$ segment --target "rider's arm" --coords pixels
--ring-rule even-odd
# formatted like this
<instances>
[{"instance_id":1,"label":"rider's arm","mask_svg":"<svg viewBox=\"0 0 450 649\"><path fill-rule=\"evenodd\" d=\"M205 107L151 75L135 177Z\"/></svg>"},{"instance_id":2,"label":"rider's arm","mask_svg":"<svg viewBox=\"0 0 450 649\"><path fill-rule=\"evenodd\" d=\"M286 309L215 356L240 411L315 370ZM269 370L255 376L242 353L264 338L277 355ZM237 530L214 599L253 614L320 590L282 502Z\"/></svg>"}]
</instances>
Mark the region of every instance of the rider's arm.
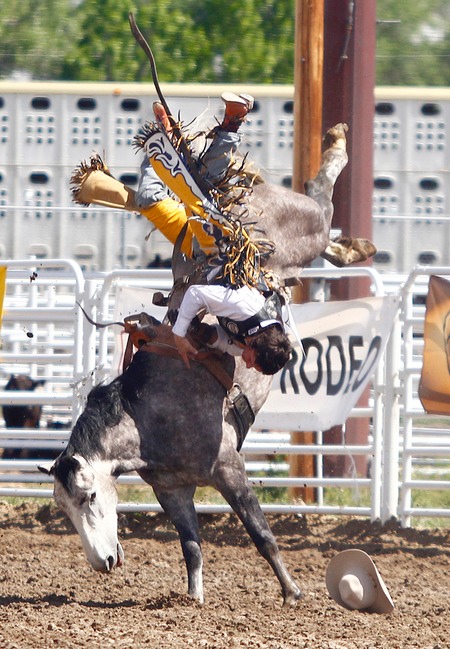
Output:
<instances>
[{"instance_id":1,"label":"rider's arm","mask_svg":"<svg viewBox=\"0 0 450 649\"><path fill-rule=\"evenodd\" d=\"M200 287L195 286L191 286L186 292L181 303L178 313L176 321L172 329L174 334L178 336L185 336L192 320L202 308L205 308L204 300L201 291L195 290Z\"/></svg>"},{"instance_id":2,"label":"rider's arm","mask_svg":"<svg viewBox=\"0 0 450 649\"><path fill-rule=\"evenodd\" d=\"M179 309L176 321L172 328L175 344L186 366L189 367L189 355L195 355L197 351L186 338L187 331L191 322L194 318L203 308L208 312L213 312L216 299L215 294L222 292L216 290L210 291L211 287L207 286L193 285L186 291ZM223 287L213 287L220 290ZM209 300L206 298L209 293Z\"/></svg>"}]
</instances>

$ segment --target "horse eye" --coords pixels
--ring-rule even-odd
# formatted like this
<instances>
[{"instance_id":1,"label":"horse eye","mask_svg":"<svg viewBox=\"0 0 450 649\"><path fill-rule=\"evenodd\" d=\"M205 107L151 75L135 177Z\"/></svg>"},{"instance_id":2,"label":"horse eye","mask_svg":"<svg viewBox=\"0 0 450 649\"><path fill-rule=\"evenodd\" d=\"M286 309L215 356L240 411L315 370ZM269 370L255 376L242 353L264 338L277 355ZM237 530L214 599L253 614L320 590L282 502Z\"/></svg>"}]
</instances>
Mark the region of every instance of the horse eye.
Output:
<instances>
[{"instance_id":1,"label":"horse eye","mask_svg":"<svg viewBox=\"0 0 450 649\"><path fill-rule=\"evenodd\" d=\"M93 504L95 502L96 496L96 492L94 492L90 495L89 500L90 504Z\"/></svg>"}]
</instances>

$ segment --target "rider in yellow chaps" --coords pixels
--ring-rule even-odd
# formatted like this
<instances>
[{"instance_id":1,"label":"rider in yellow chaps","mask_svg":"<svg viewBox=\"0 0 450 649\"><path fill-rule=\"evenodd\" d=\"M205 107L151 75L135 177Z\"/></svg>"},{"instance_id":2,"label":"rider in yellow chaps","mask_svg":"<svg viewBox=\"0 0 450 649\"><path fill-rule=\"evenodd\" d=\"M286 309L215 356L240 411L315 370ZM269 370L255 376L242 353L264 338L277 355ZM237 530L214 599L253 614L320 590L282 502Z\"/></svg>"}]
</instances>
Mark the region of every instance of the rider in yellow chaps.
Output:
<instances>
[{"instance_id":1,"label":"rider in yellow chaps","mask_svg":"<svg viewBox=\"0 0 450 649\"><path fill-rule=\"evenodd\" d=\"M144 144L145 158L141 166L141 176L137 192L111 176L107 168L98 156L91 158L90 168L84 163L77 169L72 179L74 201L84 204L92 203L142 213L173 245L187 222L187 228L180 250L192 258L195 239L200 249L208 255L217 252L217 240L232 233L232 227L222 213L213 205L196 184L172 145L170 138L171 127L161 104L154 104L154 112L161 129L153 133ZM231 93L224 93L225 115L222 123L214 129L212 144L202 159L206 177L215 180L225 173L242 138L236 132L254 103L249 95L238 96ZM170 197L168 189L181 198L183 203Z\"/></svg>"}]
</instances>

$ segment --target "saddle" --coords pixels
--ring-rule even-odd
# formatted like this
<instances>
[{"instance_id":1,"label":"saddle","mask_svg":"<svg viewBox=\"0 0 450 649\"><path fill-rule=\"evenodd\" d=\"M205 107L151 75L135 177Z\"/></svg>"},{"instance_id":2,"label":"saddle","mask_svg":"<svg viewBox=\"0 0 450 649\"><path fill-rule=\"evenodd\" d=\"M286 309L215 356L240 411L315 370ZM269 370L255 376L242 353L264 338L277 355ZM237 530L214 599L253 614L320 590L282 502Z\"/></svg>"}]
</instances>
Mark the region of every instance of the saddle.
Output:
<instances>
[{"instance_id":1,"label":"saddle","mask_svg":"<svg viewBox=\"0 0 450 649\"><path fill-rule=\"evenodd\" d=\"M237 450L240 450L250 426L254 423L255 415L246 395L242 391L239 385L233 381L233 377L226 370L221 360L221 356L212 350L205 350L204 345L208 340L209 332L209 326L202 323L187 335L194 347L200 351L191 360L201 363L219 382L226 390L230 407L235 417L238 427L238 439ZM135 348L141 353L146 352L181 359L174 341L174 335L170 326L163 323L143 312L136 315L129 316L124 319L124 328L128 336L122 368L124 372L131 363Z\"/></svg>"}]
</instances>

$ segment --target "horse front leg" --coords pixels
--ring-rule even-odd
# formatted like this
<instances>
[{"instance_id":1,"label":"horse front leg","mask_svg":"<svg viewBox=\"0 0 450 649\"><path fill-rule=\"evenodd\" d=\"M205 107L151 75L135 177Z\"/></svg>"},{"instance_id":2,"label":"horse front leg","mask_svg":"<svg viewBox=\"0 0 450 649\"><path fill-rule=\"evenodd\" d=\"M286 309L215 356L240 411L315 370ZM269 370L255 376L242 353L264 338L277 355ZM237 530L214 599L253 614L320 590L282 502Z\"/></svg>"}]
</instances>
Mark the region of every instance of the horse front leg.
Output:
<instances>
[{"instance_id":1,"label":"horse front leg","mask_svg":"<svg viewBox=\"0 0 450 649\"><path fill-rule=\"evenodd\" d=\"M284 563L274 536L264 515L257 498L246 476L244 468L238 457L234 463L228 461L218 467L214 473L215 486L227 501L241 520L259 552L267 561L272 568L281 586L284 605L295 605L297 601L303 597L301 590L290 575Z\"/></svg>"},{"instance_id":2,"label":"horse front leg","mask_svg":"<svg viewBox=\"0 0 450 649\"><path fill-rule=\"evenodd\" d=\"M202 573L203 561L200 543L197 514L194 507L193 500L196 486L176 489L169 492L154 489L156 497L176 529L178 533L187 570L188 580L188 594L203 604L204 599L203 592L203 578Z\"/></svg>"}]
</instances>

